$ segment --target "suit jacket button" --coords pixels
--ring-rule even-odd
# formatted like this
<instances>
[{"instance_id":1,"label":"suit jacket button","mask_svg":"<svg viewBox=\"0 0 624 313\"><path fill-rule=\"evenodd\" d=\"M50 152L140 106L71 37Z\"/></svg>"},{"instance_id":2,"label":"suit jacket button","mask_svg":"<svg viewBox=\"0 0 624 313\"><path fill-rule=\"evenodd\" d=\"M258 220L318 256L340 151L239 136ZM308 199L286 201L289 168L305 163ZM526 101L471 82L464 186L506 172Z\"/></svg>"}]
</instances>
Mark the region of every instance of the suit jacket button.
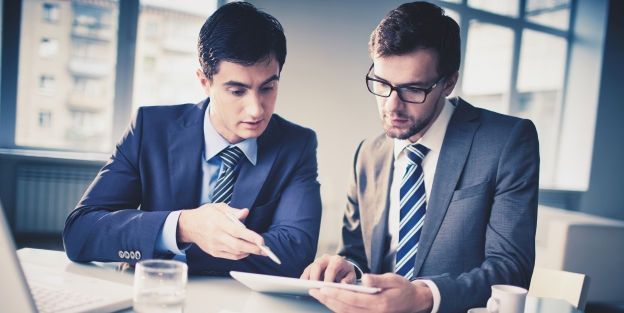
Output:
<instances>
[{"instance_id":1,"label":"suit jacket button","mask_svg":"<svg viewBox=\"0 0 624 313\"><path fill-rule=\"evenodd\" d=\"M124 258L129 259L130 256L128 251L124 251L123 256Z\"/></svg>"},{"instance_id":2,"label":"suit jacket button","mask_svg":"<svg viewBox=\"0 0 624 313\"><path fill-rule=\"evenodd\" d=\"M123 251L120 250L118 253L118 254L120 258L124 258L124 254Z\"/></svg>"},{"instance_id":3,"label":"suit jacket button","mask_svg":"<svg viewBox=\"0 0 624 313\"><path fill-rule=\"evenodd\" d=\"M136 260L137 260L141 259L141 254L138 250L137 252L136 250L135 255Z\"/></svg>"},{"instance_id":4,"label":"suit jacket button","mask_svg":"<svg viewBox=\"0 0 624 313\"><path fill-rule=\"evenodd\" d=\"M135 253L136 252L132 251L130 253L130 259L135 259Z\"/></svg>"}]
</instances>

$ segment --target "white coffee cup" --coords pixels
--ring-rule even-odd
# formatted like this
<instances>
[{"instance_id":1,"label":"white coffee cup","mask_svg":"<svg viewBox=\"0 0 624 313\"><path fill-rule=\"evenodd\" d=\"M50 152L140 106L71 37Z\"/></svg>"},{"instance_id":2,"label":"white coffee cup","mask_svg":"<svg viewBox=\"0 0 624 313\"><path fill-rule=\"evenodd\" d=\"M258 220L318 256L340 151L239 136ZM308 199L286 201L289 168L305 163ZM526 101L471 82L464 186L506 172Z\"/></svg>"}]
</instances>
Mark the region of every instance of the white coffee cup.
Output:
<instances>
[{"instance_id":1,"label":"white coffee cup","mask_svg":"<svg viewBox=\"0 0 624 313\"><path fill-rule=\"evenodd\" d=\"M469 312L466 313L490 313L487 310L487 308L473 308L467 311Z\"/></svg>"},{"instance_id":2,"label":"white coffee cup","mask_svg":"<svg viewBox=\"0 0 624 313\"><path fill-rule=\"evenodd\" d=\"M527 291L526 289L514 286L506 285L494 285L491 287L492 291L492 295L487 304L487 309L489 313L524 313Z\"/></svg>"}]
</instances>

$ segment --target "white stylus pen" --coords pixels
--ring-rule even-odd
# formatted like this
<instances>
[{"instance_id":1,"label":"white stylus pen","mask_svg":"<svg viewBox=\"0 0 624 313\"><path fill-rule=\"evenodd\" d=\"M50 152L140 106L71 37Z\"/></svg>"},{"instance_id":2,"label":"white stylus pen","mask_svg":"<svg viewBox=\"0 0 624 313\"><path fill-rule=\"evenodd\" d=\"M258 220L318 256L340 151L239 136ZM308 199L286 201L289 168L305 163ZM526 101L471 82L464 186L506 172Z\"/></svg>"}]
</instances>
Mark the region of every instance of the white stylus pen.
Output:
<instances>
[{"instance_id":1,"label":"white stylus pen","mask_svg":"<svg viewBox=\"0 0 624 313\"><path fill-rule=\"evenodd\" d=\"M270 248L264 245L261 245L256 243L256 244L263 252L267 254L269 258L270 258L275 262L281 265L281 262L277 257L270 249ZM226 216L235 223L245 228L247 227L231 213L230 212L226 212Z\"/></svg>"}]
</instances>

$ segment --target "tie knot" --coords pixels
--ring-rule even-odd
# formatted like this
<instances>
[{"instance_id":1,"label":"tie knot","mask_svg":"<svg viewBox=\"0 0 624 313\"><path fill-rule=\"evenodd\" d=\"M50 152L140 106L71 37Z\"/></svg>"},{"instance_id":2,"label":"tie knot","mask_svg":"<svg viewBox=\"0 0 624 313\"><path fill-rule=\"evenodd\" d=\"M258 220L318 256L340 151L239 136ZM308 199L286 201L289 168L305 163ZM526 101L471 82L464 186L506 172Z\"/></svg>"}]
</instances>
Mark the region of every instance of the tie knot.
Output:
<instances>
[{"instance_id":1,"label":"tie knot","mask_svg":"<svg viewBox=\"0 0 624 313\"><path fill-rule=\"evenodd\" d=\"M219 154L220 158L222 159L223 163L228 169L232 169L238 162L241 158L243 154L242 150L239 148L235 146L231 146L227 148L222 150Z\"/></svg>"},{"instance_id":2,"label":"tie knot","mask_svg":"<svg viewBox=\"0 0 624 313\"><path fill-rule=\"evenodd\" d=\"M411 144L413 145L409 145L405 148L407 151L407 155L410 161L418 165L419 166L421 166L422 161L425 157L429 150L428 148L420 144Z\"/></svg>"}]
</instances>

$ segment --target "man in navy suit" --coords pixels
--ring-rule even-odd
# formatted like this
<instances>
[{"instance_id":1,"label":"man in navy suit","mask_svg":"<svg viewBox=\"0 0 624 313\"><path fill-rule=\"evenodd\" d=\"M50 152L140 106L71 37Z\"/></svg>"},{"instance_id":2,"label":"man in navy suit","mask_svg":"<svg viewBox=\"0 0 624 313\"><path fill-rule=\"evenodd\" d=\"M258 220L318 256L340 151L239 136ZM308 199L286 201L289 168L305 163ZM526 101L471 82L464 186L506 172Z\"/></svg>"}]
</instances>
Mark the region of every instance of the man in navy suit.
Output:
<instances>
[{"instance_id":1,"label":"man in navy suit","mask_svg":"<svg viewBox=\"0 0 624 313\"><path fill-rule=\"evenodd\" d=\"M537 134L533 122L476 108L459 98L447 98L457 83L460 60L459 26L438 7L426 2L405 3L388 14L371 35L368 49L373 63L366 76L367 87L376 98L385 134L361 143L355 155L338 255L320 257L304 271L302 278L351 283L361 276L363 284L383 288L379 294L369 295L331 288L310 291L312 295L336 312L466 312L469 308L485 306L493 284L508 284L528 288L534 265L539 163Z\"/></svg>"},{"instance_id":2,"label":"man in navy suit","mask_svg":"<svg viewBox=\"0 0 624 313\"><path fill-rule=\"evenodd\" d=\"M279 85L280 73L286 57L286 43L282 27L275 18L244 2L235 2L220 7L204 24L199 35L198 47L201 68L195 73L209 98L199 103L157 107L141 107L110 159L102 169L76 208L67 219L63 235L67 256L74 261L122 261L132 263L149 258L171 258L187 261L191 274L225 275L232 270L290 276L299 276L307 264L313 261L316 251L321 215L320 186L317 180L316 136L313 131L291 123L273 113ZM281 261L281 266L268 258L256 245L267 245ZM245 223L247 230L228 219L226 211Z\"/></svg>"}]
</instances>

